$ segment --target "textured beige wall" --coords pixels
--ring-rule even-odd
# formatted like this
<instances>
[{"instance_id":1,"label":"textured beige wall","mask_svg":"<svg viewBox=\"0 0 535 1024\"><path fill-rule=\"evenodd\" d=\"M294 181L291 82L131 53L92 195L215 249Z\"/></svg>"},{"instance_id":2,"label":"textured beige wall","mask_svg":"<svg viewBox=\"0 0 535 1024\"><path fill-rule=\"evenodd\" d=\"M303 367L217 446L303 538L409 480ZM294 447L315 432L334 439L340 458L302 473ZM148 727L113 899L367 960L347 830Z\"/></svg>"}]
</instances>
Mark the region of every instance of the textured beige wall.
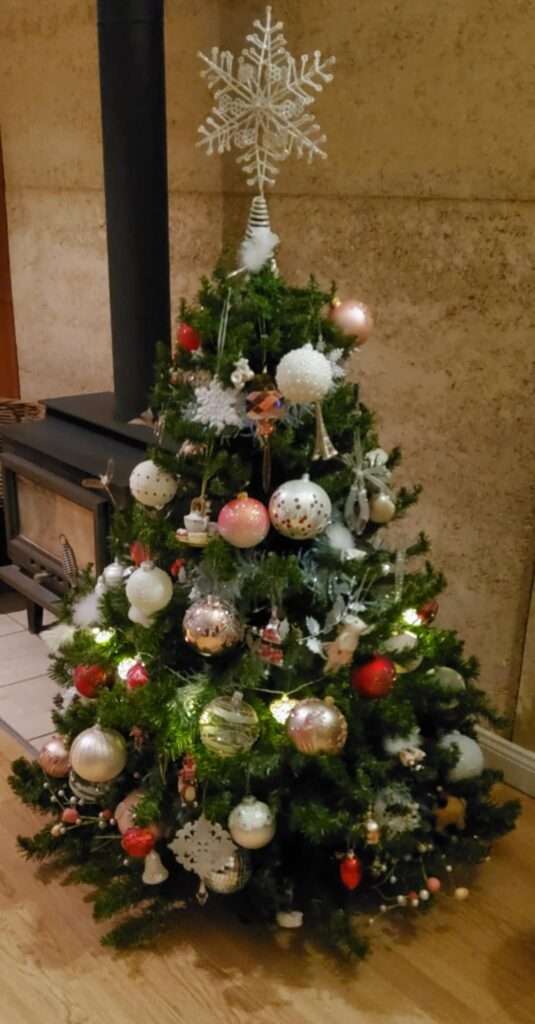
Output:
<instances>
[{"instance_id":1,"label":"textured beige wall","mask_svg":"<svg viewBox=\"0 0 535 1024\"><path fill-rule=\"evenodd\" d=\"M328 136L329 160L311 166L296 162L283 168L272 204L273 223L282 238L281 269L302 281L312 269L321 280L337 279L341 293L366 298L377 312L377 332L358 360L364 400L377 409L385 445L401 442L406 460L398 478L425 484L422 502L397 532L406 539L423 526L433 539L435 562L445 568L451 582L439 622L460 627L470 649L481 656L484 683L503 709L511 710L517 688L534 553L533 491L534 449L532 268L535 249L535 138L533 127L535 67L532 57L533 7L529 0L474 0L441 5L425 0L281 1L275 5L294 53L319 49L337 54L336 81L318 98L317 113ZM23 386L27 396L107 388L111 381L94 8L81 0L3 0L0 9L0 122L4 138L15 309ZM196 52L220 41L236 51L262 5L255 0L167 0L167 57L173 301L193 290L198 276L212 265L222 238L239 236L247 205L243 181L231 160L208 159L193 146L197 125L210 106L207 91L198 77ZM91 361L79 358L90 342Z\"/></svg>"}]
</instances>

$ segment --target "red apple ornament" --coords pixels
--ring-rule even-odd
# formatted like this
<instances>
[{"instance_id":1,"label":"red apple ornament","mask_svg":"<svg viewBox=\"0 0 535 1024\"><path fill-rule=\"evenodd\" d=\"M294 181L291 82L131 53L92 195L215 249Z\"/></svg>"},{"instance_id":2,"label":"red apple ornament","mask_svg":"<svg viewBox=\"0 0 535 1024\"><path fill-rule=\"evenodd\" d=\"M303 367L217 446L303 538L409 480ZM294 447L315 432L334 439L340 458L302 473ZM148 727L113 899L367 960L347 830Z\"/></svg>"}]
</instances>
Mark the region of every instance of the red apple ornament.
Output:
<instances>
[{"instance_id":1,"label":"red apple ornament","mask_svg":"<svg viewBox=\"0 0 535 1024\"><path fill-rule=\"evenodd\" d=\"M92 665L77 665L73 671L73 682L78 693L87 698L95 698L100 688L108 682L108 671L101 666L94 664Z\"/></svg>"},{"instance_id":2,"label":"red apple ornament","mask_svg":"<svg viewBox=\"0 0 535 1024\"><path fill-rule=\"evenodd\" d=\"M133 827L127 830L124 834L121 841L121 845L123 849L129 856L137 858L144 858L153 848L155 844L155 839L152 832L149 828Z\"/></svg>"},{"instance_id":3,"label":"red apple ornament","mask_svg":"<svg viewBox=\"0 0 535 1024\"><path fill-rule=\"evenodd\" d=\"M386 696L392 688L396 679L396 668L394 662L388 657L378 655L367 662L356 667L352 672L351 681L352 687L365 697L370 698L380 698Z\"/></svg>"},{"instance_id":4,"label":"red apple ornament","mask_svg":"<svg viewBox=\"0 0 535 1024\"><path fill-rule=\"evenodd\" d=\"M184 350L191 352L198 350L201 345L201 339L199 335L192 326L182 321L177 328L176 338L178 347Z\"/></svg>"},{"instance_id":5,"label":"red apple ornament","mask_svg":"<svg viewBox=\"0 0 535 1024\"><path fill-rule=\"evenodd\" d=\"M226 504L221 510L218 517L218 527L220 535L230 544L239 548L248 548L253 547L262 542L268 533L270 526L270 521L267 508L262 502L250 497L245 493L239 493L237 497Z\"/></svg>"}]
</instances>

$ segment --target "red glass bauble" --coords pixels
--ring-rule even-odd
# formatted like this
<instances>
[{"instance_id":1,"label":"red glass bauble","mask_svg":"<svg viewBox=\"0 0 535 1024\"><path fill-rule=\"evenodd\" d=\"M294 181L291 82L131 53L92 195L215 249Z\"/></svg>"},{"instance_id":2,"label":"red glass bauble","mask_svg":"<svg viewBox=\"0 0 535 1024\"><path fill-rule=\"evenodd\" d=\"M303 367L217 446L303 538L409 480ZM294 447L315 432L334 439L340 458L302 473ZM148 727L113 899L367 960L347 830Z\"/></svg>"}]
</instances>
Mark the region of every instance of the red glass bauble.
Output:
<instances>
[{"instance_id":1,"label":"red glass bauble","mask_svg":"<svg viewBox=\"0 0 535 1024\"><path fill-rule=\"evenodd\" d=\"M195 329L185 322L181 322L177 329L176 338L178 347L191 352L196 351L201 345L201 340L200 336L195 330Z\"/></svg>"},{"instance_id":2,"label":"red glass bauble","mask_svg":"<svg viewBox=\"0 0 535 1024\"><path fill-rule=\"evenodd\" d=\"M151 561L151 553L148 547L138 540L135 540L130 546L130 557L133 563L138 567L145 561Z\"/></svg>"},{"instance_id":3,"label":"red glass bauble","mask_svg":"<svg viewBox=\"0 0 535 1024\"><path fill-rule=\"evenodd\" d=\"M149 680L149 675L145 666L141 663L137 663L128 670L126 678L126 684L128 689L130 690L145 686Z\"/></svg>"},{"instance_id":4,"label":"red glass bauble","mask_svg":"<svg viewBox=\"0 0 535 1024\"><path fill-rule=\"evenodd\" d=\"M340 864L339 871L341 880L343 884L347 889L352 890L356 889L362 881L363 873L363 868L361 862L354 853L350 852L343 859Z\"/></svg>"},{"instance_id":5,"label":"red glass bauble","mask_svg":"<svg viewBox=\"0 0 535 1024\"><path fill-rule=\"evenodd\" d=\"M417 613L423 624L428 625L432 623L438 614L439 608L438 600L432 599L423 604L418 610Z\"/></svg>"},{"instance_id":6,"label":"red glass bauble","mask_svg":"<svg viewBox=\"0 0 535 1024\"><path fill-rule=\"evenodd\" d=\"M270 521L267 508L262 502L250 497L245 493L240 493L237 497L226 504L221 510L218 517L218 527L220 535L230 544L239 548L250 548L262 542L265 538L270 528Z\"/></svg>"},{"instance_id":7,"label":"red glass bauble","mask_svg":"<svg viewBox=\"0 0 535 1024\"><path fill-rule=\"evenodd\" d=\"M377 656L369 661L356 667L352 672L351 681L353 688L363 696L370 698L380 698L386 696L392 688L396 679L396 668L394 663L390 658L383 656Z\"/></svg>"},{"instance_id":8,"label":"red glass bauble","mask_svg":"<svg viewBox=\"0 0 535 1024\"><path fill-rule=\"evenodd\" d=\"M131 827L124 834L121 841L121 845L123 849L129 856L143 858L152 850L155 844L155 838L150 828L136 827Z\"/></svg>"},{"instance_id":9,"label":"red glass bauble","mask_svg":"<svg viewBox=\"0 0 535 1024\"><path fill-rule=\"evenodd\" d=\"M81 695L87 698L95 698L99 689L108 682L108 671L101 666L97 665L77 665L73 671L73 682L76 689Z\"/></svg>"}]
</instances>

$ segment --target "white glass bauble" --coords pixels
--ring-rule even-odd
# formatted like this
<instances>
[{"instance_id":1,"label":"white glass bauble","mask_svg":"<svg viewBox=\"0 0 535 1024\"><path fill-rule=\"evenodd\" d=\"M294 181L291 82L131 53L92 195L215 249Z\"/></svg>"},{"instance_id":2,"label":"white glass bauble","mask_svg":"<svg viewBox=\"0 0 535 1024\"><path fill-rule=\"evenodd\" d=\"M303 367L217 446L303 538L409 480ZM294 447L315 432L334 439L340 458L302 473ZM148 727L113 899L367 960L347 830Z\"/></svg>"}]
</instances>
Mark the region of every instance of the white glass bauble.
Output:
<instances>
[{"instance_id":1,"label":"white glass bauble","mask_svg":"<svg viewBox=\"0 0 535 1024\"><path fill-rule=\"evenodd\" d=\"M115 560L104 568L102 575L107 588L112 589L119 587L123 581L125 566L116 558Z\"/></svg>"},{"instance_id":2,"label":"white glass bauble","mask_svg":"<svg viewBox=\"0 0 535 1024\"><path fill-rule=\"evenodd\" d=\"M391 521L395 514L396 508L394 500L387 493L377 493L370 498L369 507L369 517L372 522L379 525L384 525Z\"/></svg>"},{"instance_id":3,"label":"white glass bauble","mask_svg":"<svg viewBox=\"0 0 535 1024\"><path fill-rule=\"evenodd\" d=\"M312 344L308 343L300 348L290 351L280 360L276 372L276 381L278 389L287 401L298 403L318 402L322 400L329 390L332 384L332 367L327 357L313 348Z\"/></svg>"},{"instance_id":4,"label":"white glass bauble","mask_svg":"<svg viewBox=\"0 0 535 1024\"><path fill-rule=\"evenodd\" d=\"M278 487L270 499L269 510L271 522L278 532L292 539L310 539L323 533L329 522L332 508L330 499L326 491L319 485L310 480L307 473L302 478L288 481Z\"/></svg>"},{"instance_id":5,"label":"white glass bauble","mask_svg":"<svg viewBox=\"0 0 535 1024\"><path fill-rule=\"evenodd\" d=\"M454 782L466 780L478 777L484 769L484 758L483 753L478 743L470 737L457 731L452 731L441 738L439 745L444 748L457 748L459 755L458 761L448 772L449 781Z\"/></svg>"},{"instance_id":6,"label":"white glass bauble","mask_svg":"<svg viewBox=\"0 0 535 1024\"><path fill-rule=\"evenodd\" d=\"M429 672L433 682L439 683L443 688L455 692L463 691L466 687L465 681L459 672L447 666L439 666Z\"/></svg>"},{"instance_id":7,"label":"white glass bauble","mask_svg":"<svg viewBox=\"0 0 535 1024\"><path fill-rule=\"evenodd\" d=\"M129 482L130 490L134 498L146 507L160 509L173 499L176 493L178 485L176 478L158 466L151 460L145 460L134 467L131 473Z\"/></svg>"},{"instance_id":8,"label":"white glass bauble","mask_svg":"<svg viewBox=\"0 0 535 1024\"><path fill-rule=\"evenodd\" d=\"M233 840L238 846L248 849L259 849L270 843L275 834L275 821L271 810L267 804L258 800L253 796L246 796L230 813L228 821L228 828Z\"/></svg>"},{"instance_id":9,"label":"white glass bauble","mask_svg":"<svg viewBox=\"0 0 535 1024\"><path fill-rule=\"evenodd\" d=\"M77 735L70 748L70 756L72 769L84 780L94 783L108 782L121 773L125 766L127 758L127 751L125 739L120 733L115 730L103 729L98 723Z\"/></svg>"},{"instance_id":10,"label":"white glass bauble","mask_svg":"<svg viewBox=\"0 0 535 1024\"><path fill-rule=\"evenodd\" d=\"M397 655L406 655L417 647L418 643L418 637L409 631L405 631L398 634L393 635L383 642L382 648L395 659ZM422 662L423 656L417 654L410 659L404 658L403 664L396 666L400 672L415 670Z\"/></svg>"},{"instance_id":11,"label":"white glass bauble","mask_svg":"<svg viewBox=\"0 0 535 1024\"><path fill-rule=\"evenodd\" d=\"M230 696L222 696L214 698L203 710L199 718L200 737L205 748L221 757L230 757L249 752L259 735L258 718L254 708L244 701L240 692Z\"/></svg>"},{"instance_id":12,"label":"white glass bauble","mask_svg":"<svg viewBox=\"0 0 535 1024\"><path fill-rule=\"evenodd\" d=\"M383 739L383 748L386 753L392 756L398 755L401 751L413 748L421 748L423 740L419 729L415 728L410 733L405 736L388 736Z\"/></svg>"},{"instance_id":13,"label":"white glass bauble","mask_svg":"<svg viewBox=\"0 0 535 1024\"><path fill-rule=\"evenodd\" d=\"M140 567L131 574L126 585L126 595L130 603L145 616L151 616L166 606L172 598L173 590L173 584L171 578L166 572L147 561L142 563Z\"/></svg>"},{"instance_id":14,"label":"white glass bauble","mask_svg":"<svg viewBox=\"0 0 535 1024\"><path fill-rule=\"evenodd\" d=\"M329 543L330 547L336 550L343 552L350 550L354 547L354 539L350 530L342 522L333 522L328 525L325 531L325 536Z\"/></svg>"}]
</instances>

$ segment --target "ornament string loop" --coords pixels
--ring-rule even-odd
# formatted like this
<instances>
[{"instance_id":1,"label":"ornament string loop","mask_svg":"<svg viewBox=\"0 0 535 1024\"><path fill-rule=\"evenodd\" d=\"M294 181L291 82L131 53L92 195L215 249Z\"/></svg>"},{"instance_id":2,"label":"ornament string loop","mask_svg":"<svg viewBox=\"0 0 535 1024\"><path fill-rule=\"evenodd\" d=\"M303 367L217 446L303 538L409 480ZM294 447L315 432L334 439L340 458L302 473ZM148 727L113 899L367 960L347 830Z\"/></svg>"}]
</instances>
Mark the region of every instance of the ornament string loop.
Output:
<instances>
[{"instance_id":1,"label":"ornament string loop","mask_svg":"<svg viewBox=\"0 0 535 1024\"><path fill-rule=\"evenodd\" d=\"M370 518L369 488L377 492L391 497L391 491L389 487L391 473L387 465L388 454L381 448L371 450L363 455L360 438L356 438L353 453L341 457L351 467L353 474L353 480L347 496L344 508L344 516L348 527L359 535L363 532Z\"/></svg>"}]
</instances>

